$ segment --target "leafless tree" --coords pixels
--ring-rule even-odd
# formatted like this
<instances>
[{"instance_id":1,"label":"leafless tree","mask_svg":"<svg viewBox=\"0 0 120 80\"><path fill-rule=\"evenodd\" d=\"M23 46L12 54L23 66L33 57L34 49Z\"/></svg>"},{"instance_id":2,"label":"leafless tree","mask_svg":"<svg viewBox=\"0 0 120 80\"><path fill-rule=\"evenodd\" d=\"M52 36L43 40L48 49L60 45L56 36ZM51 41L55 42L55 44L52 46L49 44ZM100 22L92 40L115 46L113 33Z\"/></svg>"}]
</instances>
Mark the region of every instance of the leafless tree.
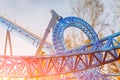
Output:
<instances>
[{"instance_id":1,"label":"leafless tree","mask_svg":"<svg viewBox=\"0 0 120 80\"><path fill-rule=\"evenodd\" d=\"M72 0L71 3L70 7L71 6L72 13L81 18L88 22L93 28L95 28L100 25L100 28L98 32L100 33L102 29L104 29L105 26L108 25L105 21L106 17L108 17L108 15L104 16L104 18L101 17L104 15L104 7L102 3L98 0Z\"/></svg>"},{"instance_id":2,"label":"leafless tree","mask_svg":"<svg viewBox=\"0 0 120 80\"><path fill-rule=\"evenodd\" d=\"M96 31L98 35L100 38L104 36L103 35L102 30L103 32L106 28L110 28L107 26L111 26L112 24L112 28L114 26L117 26L116 23L109 23L109 20L106 19L108 18L110 13L106 13L104 9L105 9L104 4L101 3L100 0L72 0L70 4L71 8L72 14L76 15L76 16L81 18L88 22ZM66 35L67 37L65 39L66 44L69 49L70 47L70 49L75 47L77 46L81 46L81 43L81 42L83 43L86 44L90 42L88 39L85 39L83 34L81 30L81 33L80 31L78 35L76 34L76 30L72 29L70 34L69 32L68 34L70 35ZM120 26L120 0L113 0L114 3L108 4L112 6L110 7L109 8L113 10L112 14L114 14L114 20L112 20L116 22L116 20L119 26ZM111 63L107 66L110 68L107 69L109 70L108 73L110 72L114 72L119 73L120 71L119 67L120 65L118 65L120 62L120 61L112 63ZM113 33L115 32L114 29L108 29ZM120 77L117 77L117 79L120 79ZM109 66L113 67L111 69ZM80 39L77 41L78 40L75 39ZM79 41L81 41L80 43Z\"/></svg>"},{"instance_id":3,"label":"leafless tree","mask_svg":"<svg viewBox=\"0 0 120 80\"><path fill-rule=\"evenodd\" d=\"M94 29L96 29L97 34L99 34L99 37L102 37L102 30L106 28L107 25L108 27L108 23L106 21L106 17L108 17L108 15L105 16L104 13L104 8L102 3L98 0L71 0L71 1L70 5L72 14L76 15L76 16L81 18L88 22ZM70 44L76 44L72 47L79 46L80 46L90 42L87 38L86 40L85 38L82 31L81 30L78 34L80 35L74 36L76 35L76 31L72 30L71 33L68 34L72 34L70 36L70 40L68 40L69 36L68 38L69 35L65 35L68 37L65 38L65 42L67 42L66 44L67 46L69 45L70 47ZM68 42L69 41L73 43L67 44ZM77 39L79 39L79 42L75 40ZM103 16L104 14L104 18ZM72 40L73 38L74 40ZM74 38L75 37L77 38Z\"/></svg>"}]
</instances>

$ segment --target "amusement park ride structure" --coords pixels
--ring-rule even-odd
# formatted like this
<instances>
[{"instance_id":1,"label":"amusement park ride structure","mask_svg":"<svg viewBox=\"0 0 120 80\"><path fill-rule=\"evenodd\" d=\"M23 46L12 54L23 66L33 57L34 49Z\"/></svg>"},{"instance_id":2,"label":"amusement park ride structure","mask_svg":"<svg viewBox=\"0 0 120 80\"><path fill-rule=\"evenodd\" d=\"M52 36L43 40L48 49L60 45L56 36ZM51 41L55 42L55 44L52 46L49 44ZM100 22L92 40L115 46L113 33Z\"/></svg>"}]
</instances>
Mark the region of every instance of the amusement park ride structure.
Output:
<instances>
[{"instance_id":1,"label":"amusement park ride structure","mask_svg":"<svg viewBox=\"0 0 120 80\"><path fill-rule=\"evenodd\" d=\"M0 27L4 27L7 31L6 40L6 44L4 45L7 45L7 38L9 41L11 47L10 33L15 33L13 34L19 35L19 37L26 39L29 43L36 47L37 47L36 56L16 56L12 55L12 48L10 47L11 52L11 56L7 56L6 53L6 48L5 46L4 56L0 55L0 77L20 78L27 78L27 79L39 77L50 76L62 75L70 73L72 75L69 77L73 77L76 74L80 75L75 79L86 80L108 80L108 76L117 76L113 74L107 74L101 73L100 69L102 65L110 63L114 61L118 61L120 58L120 52L119 54L120 46L120 42L116 39L120 36L120 32L110 35L101 39L98 38L98 36L91 26L88 23L81 19L76 17L69 17L63 18L57 14L53 9L51 12L52 13L52 17L50 22L42 39L38 36L20 26L8 19L2 16L0 16ZM88 44L69 50L65 47L64 38L63 33L64 35L64 30L69 27L75 27L82 30L88 37L89 38L91 42ZM46 42L46 39L49 33L51 28L53 28L53 47L50 43ZM54 54L55 55L41 55L40 53L42 49L47 50L47 52ZM67 80L67 77L64 79ZM62 78L58 79L62 80Z\"/></svg>"}]
</instances>

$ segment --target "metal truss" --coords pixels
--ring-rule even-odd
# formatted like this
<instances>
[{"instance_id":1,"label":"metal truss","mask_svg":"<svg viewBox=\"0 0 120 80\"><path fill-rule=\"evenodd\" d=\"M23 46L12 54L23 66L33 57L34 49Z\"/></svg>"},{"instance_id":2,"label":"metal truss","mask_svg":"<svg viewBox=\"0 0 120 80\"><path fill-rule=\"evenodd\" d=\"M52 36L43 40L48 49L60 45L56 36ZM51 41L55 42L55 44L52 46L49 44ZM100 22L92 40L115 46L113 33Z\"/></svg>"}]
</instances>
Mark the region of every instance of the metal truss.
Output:
<instances>
[{"instance_id":1,"label":"metal truss","mask_svg":"<svg viewBox=\"0 0 120 80\"><path fill-rule=\"evenodd\" d=\"M70 54L60 54L48 56L40 57L34 57L30 56L26 57L22 56L21 57L15 56L0 56L0 76L18 77L28 77L32 78L33 77L52 76L61 74L72 73L85 70L96 67L106 64L111 62L116 61L120 59L120 53L118 51L120 48L120 43L117 39L117 38L120 34L120 32L119 32L110 36L103 38L99 40L94 43L89 44L82 47L81 51L78 52L80 53L75 53L74 54L75 50L70 50L73 52ZM99 55L99 56L96 54L100 54L102 55L102 57ZM99 47L99 44L101 45L103 46ZM72 58L72 62L71 60Z\"/></svg>"},{"instance_id":2,"label":"metal truss","mask_svg":"<svg viewBox=\"0 0 120 80\"><path fill-rule=\"evenodd\" d=\"M92 43L93 42L94 42L98 40L98 36L91 26L86 22L82 19L81 18L73 17L69 17L61 19L60 19L58 24L54 27L53 32L53 43L56 53L59 54L62 52L62 53L67 50L67 49L64 43L64 30L69 27L75 27L82 30L88 37Z\"/></svg>"},{"instance_id":3,"label":"metal truss","mask_svg":"<svg viewBox=\"0 0 120 80\"><path fill-rule=\"evenodd\" d=\"M94 30L88 23L81 19L76 17L71 17L63 18L53 11L52 12L52 18L49 24L44 37L43 36L43 40L31 32L26 29L25 29L8 19L3 17L4 16L0 16L0 26L3 27L10 32L17 34L20 37L25 39L31 44L36 47L40 46L39 47L41 48L38 48L38 53L41 51L42 47L43 43L44 44L43 48L49 52L50 53L57 53L54 55L48 55L39 57L33 56L2 56L1 54L0 59L0 79L8 77L9 79L7 80L21 78L25 78L26 80L29 78L35 79L35 80L39 77L59 76L59 75L74 74L71 76L68 76L62 79L61 77L60 80L68 79L75 76L73 76L73 75L77 73L78 77L77 75L78 80L79 80L79 78L83 80L99 80L106 79L106 76L101 74L100 73L100 68L99 66L110 63L114 61L116 61L120 59L120 43L118 39L116 39L120 36L120 32L113 34L107 37L103 38L99 40L97 35ZM64 38L64 30L69 27L75 27L82 30L88 37L90 39L91 43L80 47L69 50L67 50L63 40ZM53 47L52 45L47 42L45 42L45 40L49 32L51 27L56 23L56 20L59 20L58 24L54 27L53 28L53 42L54 48L56 52L54 52ZM40 42L42 45L39 46ZM84 73L82 76L81 73Z\"/></svg>"},{"instance_id":4,"label":"metal truss","mask_svg":"<svg viewBox=\"0 0 120 80\"><path fill-rule=\"evenodd\" d=\"M32 45L36 47L38 47L41 41L41 38L35 34L28 30L17 24L9 19L4 17L0 15L0 27L2 27L9 31L10 32L15 34L19 37L25 40ZM48 51L51 52L53 52L53 48L51 44L52 43L46 42L45 41L43 48Z\"/></svg>"}]
</instances>

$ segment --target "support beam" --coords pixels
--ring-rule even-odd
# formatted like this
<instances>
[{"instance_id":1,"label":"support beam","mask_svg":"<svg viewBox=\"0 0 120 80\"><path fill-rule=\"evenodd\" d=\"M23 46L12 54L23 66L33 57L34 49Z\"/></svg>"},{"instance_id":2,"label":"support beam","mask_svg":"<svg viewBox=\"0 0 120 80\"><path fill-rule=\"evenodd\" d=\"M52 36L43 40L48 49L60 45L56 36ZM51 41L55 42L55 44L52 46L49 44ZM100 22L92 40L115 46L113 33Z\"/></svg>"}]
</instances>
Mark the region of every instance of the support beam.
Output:
<instances>
[{"instance_id":1,"label":"support beam","mask_svg":"<svg viewBox=\"0 0 120 80\"><path fill-rule=\"evenodd\" d=\"M100 66L106 64L119 60L120 60L120 55L118 50L120 50L120 42L119 42L114 39L116 39L115 35L113 38L114 33L112 36L110 40L109 38L110 36L99 40L98 43L100 42L100 43L104 45L98 50L90 50L94 48L91 47L96 45L97 44L90 44L92 45L88 47L86 46L87 51L81 52L81 53L63 54L39 57L33 56L29 57L31 56L13 56L0 56L0 77L8 77L6 76L20 78L26 77L31 78L39 77L52 76L56 76L56 75L72 73L81 71L86 70ZM96 56L97 54L101 54L103 55L102 57ZM85 59L86 55L88 57L90 57L90 59ZM44 63L46 65L43 65L43 61ZM111 44L114 43L115 43L115 45ZM73 60L71 63L71 59ZM111 43L108 42L112 41L111 42ZM112 57L107 57L110 56Z\"/></svg>"},{"instance_id":2,"label":"support beam","mask_svg":"<svg viewBox=\"0 0 120 80\"><path fill-rule=\"evenodd\" d=\"M45 33L44 34L42 39L36 52L36 56L42 56L44 54L41 54L41 51L44 44L49 33L52 27L54 27L57 22L57 20L58 20L62 17L60 16L53 10L51 10L52 16L52 17L48 26Z\"/></svg>"},{"instance_id":3,"label":"support beam","mask_svg":"<svg viewBox=\"0 0 120 80\"><path fill-rule=\"evenodd\" d=\"M7 46L8 43L10 50L9 48L11 57L12 55L12 47L11 40L10 33L7 29L6 35L5 44L4 52L4 56L6 56Z\"/></svg>"}]
</instances>

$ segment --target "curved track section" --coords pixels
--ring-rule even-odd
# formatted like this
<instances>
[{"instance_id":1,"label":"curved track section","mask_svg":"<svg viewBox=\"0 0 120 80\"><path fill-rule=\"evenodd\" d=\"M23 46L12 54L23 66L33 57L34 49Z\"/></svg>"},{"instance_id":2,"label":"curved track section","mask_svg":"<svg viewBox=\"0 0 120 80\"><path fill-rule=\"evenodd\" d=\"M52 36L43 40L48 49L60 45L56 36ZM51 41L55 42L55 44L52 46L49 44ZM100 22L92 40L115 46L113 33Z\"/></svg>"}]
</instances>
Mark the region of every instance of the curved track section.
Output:
<instances>
[{"instance_id":1,"label":"curved track section","mask_svg":"<svg viewBox=\"0 0 120 80\"><path fill-rule=\"evenodd\" d=\"M97 35L91 27L91 26L81 19L76 17L66 17L68 18L61 19L54 29L53 34L53 44L57 54L56 55L39 57L31 56L0 56L0 77L12 77L23 78L27 77L28 78L32 78L44 76L52 76L56 75L72 73L89 69L93 68L116 61L120 59L120 43L118 39L116 38L120 37L120 32L113 34L107 37L103 38L99 40ZM91 41L91 43L80 47L75 49L70 50L66 50L63 39L64 30L69 27L76 27L82 30L88 37ZM33 45L37 46L38 43L39 45L40 39L30 32L22 28L16 24L12 22L7 19L0 16L0 25L1 27L5 27L8 31L13 32L16 34L21 35L29 40ZM44 49L45 48L52 50L52 46L47 43L46 44L45 42ZM45 46L45 45L49 45L47 46Z\"/></svg>"},{"instance_id":2,"label":"curved track section","mask_svg":"<svg viewBox=\"0 0 120 80\"><path fill-rule=\"evenodd\" d=\"M67 50L67 49L64 42L64 35L63 37L64 33L65 29L66 29L70 27L75 27L82 30L87 36L90 40L91 42L92 43L98 40L98 37L96 33L92 27L86 22L80 18L76 17L65 17L67 18L60 19L58 24L54 27L53 34L53 43L55 50L57 54L66 54L64 53L69 54L71 54L71 50ZM87 77L88 74L92 74L92 73L97 71L95 70L100 71L98 69L90 69L92 70L88 70L84 73L85 72L80 72L76 74L86 75ZM69 58L69 63L70 61L73 66L74 64L73 65L74 61L74 60L72 57L70 60ZM77 51L75 52L79 52L82 50L79 48L75 50ZM87 61L88 57L88 56L84 56L84 57ZM98 54L95 56L99 56L99 54ZM86 74L87 72L87 75Z\"/></svg>"},{"instance_id":3,"label":"curved track section","mask_svg":"<svg viewBox=\"0 0 120 80\"><path fill-rule=\"evenodd\" d=\"M119 32L112 35L99 40L95 43L93 43L86 45L83 46L84 52L75 54L61 54L52 56L36 57L28 57L20 56L22 57L12 56L0 56L0 76L18 77L28 77L30 78L35 77L48 76L52 76L61 74L72 73L85 70L88 69L96 67L113 62L114 61L120 60L120 54L118 50L120 50L120 42L118 41L117 41L116 37L120 36L120 32ZM100 48L96 50L96 49L99 45L100 44L104 45ZM103 56L104 57L99 57L95 55L102 54ZM70 59L72 58L74 60L71 65ZM89 57L89 59L87 59L86 61L85 56ZM112 57L107 57L110 56Z\"/></svg>"},{"instance_id":4,"label":"curved track section","mask_svg":"<svg viewBox=\"0 0 120 80\"><path fill-rule=\"evenodd\" d=\"M64 33L64 30L69 27L75 27L80 29L87 35L91 42L94 42L98 40L98 37L96 33L93 29L88 23L81 19L76 17L69 17L59 20L59 22L55 27L53 31L53 43L55 50L57 54L61 53L65 53L63 52L67 49L66 48L64 44L64 35L63 37Z\"/></svg>"}]
</instances>

